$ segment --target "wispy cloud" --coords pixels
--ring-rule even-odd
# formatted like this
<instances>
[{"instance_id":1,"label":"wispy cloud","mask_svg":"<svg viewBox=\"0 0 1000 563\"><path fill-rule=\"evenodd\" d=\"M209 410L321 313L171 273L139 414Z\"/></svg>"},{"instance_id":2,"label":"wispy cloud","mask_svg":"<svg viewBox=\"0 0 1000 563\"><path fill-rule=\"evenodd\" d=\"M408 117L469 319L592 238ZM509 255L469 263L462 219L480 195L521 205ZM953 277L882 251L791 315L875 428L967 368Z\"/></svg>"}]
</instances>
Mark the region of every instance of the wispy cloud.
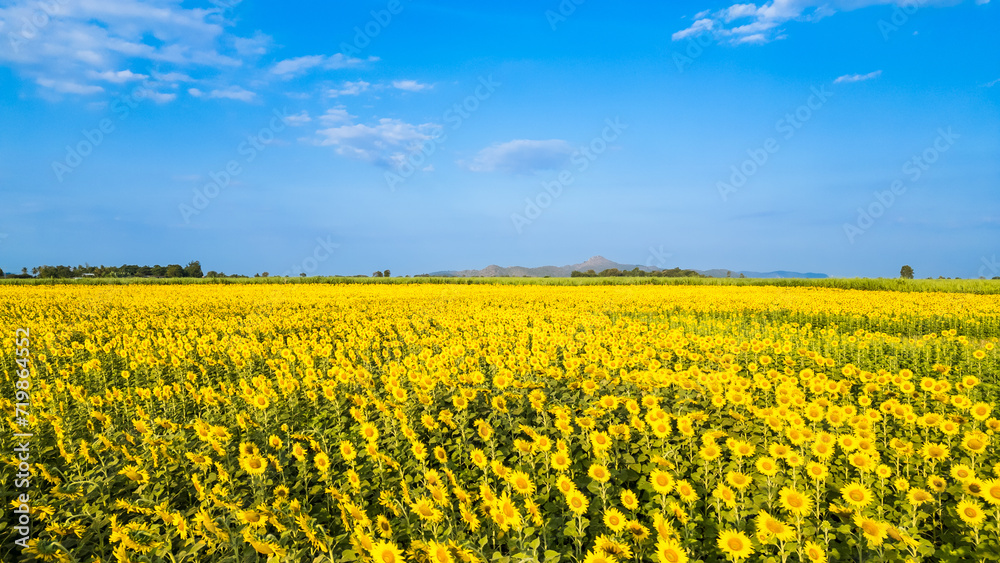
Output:
<instances>
[{"instance_id":1,"label":"wispy cloud","mask_svg":"<svg viewBox=\"0 0 1000 563\"><path fill-rule=\"evenodd\" d=\"M469 170L477 172L492 172L496 171L514 174L526 174L544 170L552 170L560 168L567 164L574 149L567 141L558 139L542 140L519 139L493 145L483 149L478 153L471 163L465 164Z\"/></svg>"},{"instance_id":2,"label":"wispy cloud","mask_svg":"<svg viewBox=\"0 0 1000 563\"><path fill-rule=\"evenodd\" d=\"M862 75L863 74L844 75L839 77L834 80L834 84L845 83L851 83L865 81L877 78L882 74L882 70L879 70Z\"/></svg>"},{"instance_id":3,"label":"wispy cloud","mask_svg":"<svg viewBox=\"0 0 1000 563\"><path fill-rule=\"evenodd\" d=\"M362 80L352 82L350 81L344 82L340 88L334 88L327 90L326 94L330 97L346 96L351 95L357 95L368 90L371 85L370 83Z\"/></svg>"},{"instance_id":4,"label":"wispy cloud","mask_svg":"<svg viewBox=\"0 0 1000 563\"><path fill-rule=\"evenodd\" d=\"M738 3L714 12L707 10L694 15L691 25L672 34L672 40L678 41L702 34L709 34L716 39L734 44L765 43L786 37L780 27L789 22L815 22L840 12L881 5L903 3L898 0L773 0L759 5L752 3ZM955 5L955 0L920 0L919 5ZM989 0L977 0L981 5Z\"/></svg>"},{"instance_id":5,"label":"wispy cloud","mask_svg":"<svg viewBox=\"0 0 1000 563\"><path fill-rule=\"evenodd\" d=\"M411 124L398 119L382 118L373 124L350 123L353 117L340 112L340 108L335 113L328 110L321 120L328 123L332 120L346 115L347 123L334 127L318 130L316 144L323 146L333 146L339 155L366 161L383 167L390 168L400 165L409 153L418 150L426 142L432 139L440 130L440 126L431 123L419 124Z\"/></svg>"},{"instance_id":6,"label":"wispy cloud","mask_svg":"<svg viewBox=\"0 0 1000 563\"><path fill-rule=\"evenodd\" d=\"M238 86L234 86L224 89L215 89L206 93L196 88L192 88L187 91L193 97L199 98L203 97L209 99L228 99L249 102L253 101L256 97L256 93L250 91Z\"/></svg>"},{"instance_id":7,"label":"wispy cloud","mask_svg":"<svg viewBox=\"0 0 1000 563\"><path fill-rule=\"evenodd\" d=\"M415 80L397 80L392 82L392 86L397 89L413 92L417 92L432 88L432 85L421 83Z\"/></svg>"},{"instance_id":8,"label":"wispy cloud","mask_svg":"<svg viewBox=\"0 0 1000 563\"><path fill-rule=\"evenodd\" d=\"M319 55L305 56L282 60L272 66L271 73L285 79L293 78L304 74L313 69L322 69L333 70L360 66L368 62L379 61L378 57L371 56L365 59L350 57L338 53L331 56Z\"/></svg>"}]
</instances>

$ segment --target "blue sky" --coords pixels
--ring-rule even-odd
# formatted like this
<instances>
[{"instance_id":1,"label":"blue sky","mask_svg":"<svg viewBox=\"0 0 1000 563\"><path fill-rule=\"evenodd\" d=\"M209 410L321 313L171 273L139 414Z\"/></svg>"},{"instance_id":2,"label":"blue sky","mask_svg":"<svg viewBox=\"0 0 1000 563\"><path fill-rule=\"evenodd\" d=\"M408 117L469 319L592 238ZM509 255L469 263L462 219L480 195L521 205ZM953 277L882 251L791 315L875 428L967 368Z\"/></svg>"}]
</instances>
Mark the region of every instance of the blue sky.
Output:
<instances>
[{"instance_id":1,"label":"blue sky","mask_svg":"<svg viewBox=\"0 0 1000 563\"><path fill-rule=\"evenodd\" d=\"M1000 20L996 1L785 0L756 5L721 2L623 3L575 0L483 4L399 0L372 2L182 2L167 0L0 1L0 267L9 272L44 264L169 264L200 260L204 269L236 273L366 274L388 268L398 275L487 266L571 265L598 254L622 263L764 271L782 269L842 276L893 277L909 263L918 277L1000 275Z\"/></svg>"}]
</instances>

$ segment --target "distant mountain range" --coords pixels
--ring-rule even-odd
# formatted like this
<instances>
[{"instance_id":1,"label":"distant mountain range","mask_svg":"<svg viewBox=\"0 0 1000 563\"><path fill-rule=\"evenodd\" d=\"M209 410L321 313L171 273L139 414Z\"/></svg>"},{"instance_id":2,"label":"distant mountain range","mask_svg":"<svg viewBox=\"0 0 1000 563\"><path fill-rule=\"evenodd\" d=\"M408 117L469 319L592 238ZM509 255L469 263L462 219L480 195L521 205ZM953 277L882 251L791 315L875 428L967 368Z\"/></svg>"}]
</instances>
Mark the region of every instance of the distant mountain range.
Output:
<instances>
[{"instance_id":1,"label":"distant mountain range","mask_svg":"<svg viewBox=\"0 0 1000 563\"><path fill-rule=\"evenodd\" d=\"M461 277L569 277L573 271L585 272L589 270L593 270L598 273L607 269L615 268L621 271L632 270L637 267L643 271L652 271L667 268L660 268L642 265L617 263L601 256L595 256L582 263L564 266L546 266L531 268L518 266L506 267L491 265L479 270L445 271L432 272L430 276ZM699 273L711 277L726 277L730 271L733 278L742 274L748 278L828 278L828 275L820 273L804 273L785 271L763 272L740 271L721 269L712 269L708 270L694 270Z\"/></svg>"}]
</instances>

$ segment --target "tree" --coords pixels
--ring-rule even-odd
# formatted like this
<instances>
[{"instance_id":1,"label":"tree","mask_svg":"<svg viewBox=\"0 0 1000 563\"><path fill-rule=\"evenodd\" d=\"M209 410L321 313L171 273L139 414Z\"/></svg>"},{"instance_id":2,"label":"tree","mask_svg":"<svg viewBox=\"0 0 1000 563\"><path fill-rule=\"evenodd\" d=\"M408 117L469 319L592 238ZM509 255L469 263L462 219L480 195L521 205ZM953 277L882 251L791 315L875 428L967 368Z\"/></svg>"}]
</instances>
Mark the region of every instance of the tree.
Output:
<instances>
[{"instance_id":1,"label":"tree","mask_svg":"<svg viewBox=\"0 0 1000 563\"><path fill-rule=\"evenodd\" d=\"M383 277L387 277L386 278L390 277L390 271L389 269L385 269L383 273Z\"/></svg>"},{"instance_id":2,"label":"tree","mask_svg":"<svg viewBox=\"0 0 1000 563\"><path fill-rule=\"evenodd\" d=\"M261 273L261 277L265 278L269 277L269 272L266 271Z\"/></svg>"},{"instance_id":3,"label":"tree","mask_svg":"<svg viewBox=\"0 0 1000 563\"><path fill-rule=\"evenodd\" d=\"M215 271L208 271L205 275L206 278L214 278L219 277L219 274Z\"/></svg>"},{"instance_id":4,"label":"tree","mask_svg":"<svg viewBox=\"0 0 1000 563\"><path fill-rule=\"evenodd\" d=\"M901 269L900 273L900 277L904 279L914 279L914 271L910 265L904 265Z\"/></svg>"},{"instance_id":5,"label":"tree","mask_svg":"<svg viewBox=\"0 0 1000 563\"><path fill-rule=\"evenodd\" d=\"M301 277L305 277L308 275L304 272L300 272L299 275Z\"/></svg>"},{"instance_id":6,"label":"tree","mask_svg":"<svg viewBox=\"0 0 1000 563\"><path fill-rule=\"evenodd\" d=\"M372 277L383 277L383 276L382 272L378 271L374 271L376 272L373 272Z\"/></svg>"},{"instance_id":7,"label":"tree","mask_svg":"<svg viewBox=\"0 0 1000 563\"><path fill-rule=\"evenodd\" d=\"M184 269L184 276L187 277L201 278L203 275L201 267L199 261L191 261Z\"/></svg>"},{"instance_id":8,"label":"tree","mask_svg":"<svg viewBox=\"0 0 1000 563\"><path fill-rule=\"evenodd\" d=\"M178 264L171 264L166 267L165 272L166 277L171 278L177 278L184 277L184 269Z\"/></svg>"}]
</instances>

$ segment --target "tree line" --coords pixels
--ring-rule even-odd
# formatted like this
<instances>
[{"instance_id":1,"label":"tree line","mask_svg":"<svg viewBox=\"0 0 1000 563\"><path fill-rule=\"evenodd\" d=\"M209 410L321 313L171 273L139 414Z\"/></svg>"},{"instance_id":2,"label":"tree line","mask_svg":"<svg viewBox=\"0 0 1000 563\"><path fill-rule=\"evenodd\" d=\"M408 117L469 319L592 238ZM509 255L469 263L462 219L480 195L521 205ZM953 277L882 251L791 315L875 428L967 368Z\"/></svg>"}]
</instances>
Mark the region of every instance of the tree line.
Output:
<instances>
[{"instance_id":1,"label":"tree line","mask_svg":"<svg viewBox=\"0 0 1000 563\"><path fill-rule=\"evenodd\" d=\"M175 278L230 277L247 277L234 274L227 276L223 273L213 271L203 272L199 261L193 261L184 266L177 264L145 266L123 264L122 266L97 266L83 265L73 266L59 265L55 266L45 265L32 268L29 275L28 268L22 268L20 274L5 274L0 269L0 277L13 278L73 278L96 277L104 278L129 277Z\"/></svg>"}]
</instances>

